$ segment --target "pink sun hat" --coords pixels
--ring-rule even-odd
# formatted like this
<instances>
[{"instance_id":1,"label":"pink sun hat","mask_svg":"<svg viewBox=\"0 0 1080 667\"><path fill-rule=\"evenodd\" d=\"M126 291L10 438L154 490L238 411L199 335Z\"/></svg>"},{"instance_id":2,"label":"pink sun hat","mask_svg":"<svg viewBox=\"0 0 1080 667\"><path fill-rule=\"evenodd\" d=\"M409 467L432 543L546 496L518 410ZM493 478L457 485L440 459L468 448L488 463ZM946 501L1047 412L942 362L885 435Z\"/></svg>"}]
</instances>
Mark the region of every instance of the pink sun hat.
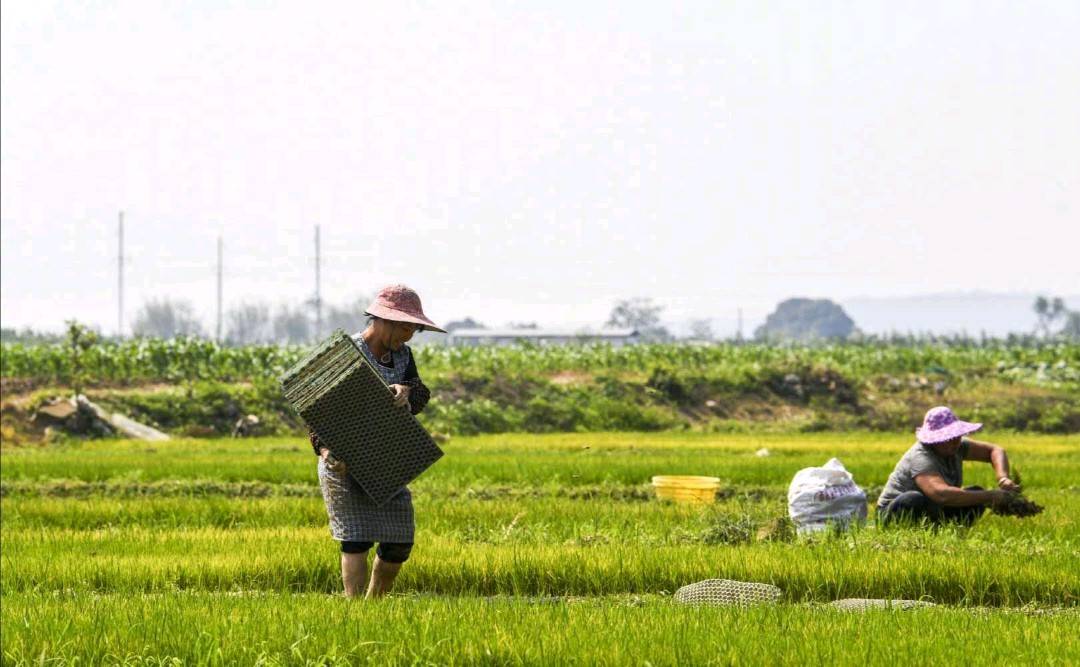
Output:
<instances>
[{"instance_id":1,"label":"pink sun hat","mask_svg":"<svg viewBox=\"0 0 1080 667\"><path fill-rule=\"evenodd\" d=\"M918 441L924 444L940 444L976 431L982 427L981 423L964 422L958 419L949 407L939 406L931 409L926 413L922 427L916 430L916 434Z\"/></svg>"},{"instance_id":2,"label":"pink sun hat","mask_svg":"<svg viewBox=\"0 0 1080 667\"><path fill-rule=\"evenodd\" d=\"M391 285L381 289L364 313L383 319L400 322L405 322L419 325L426 330L447 333L444 329L439 328L424 314L419 296L416 291L404 285Z\"/></svg>"}]
</instances>

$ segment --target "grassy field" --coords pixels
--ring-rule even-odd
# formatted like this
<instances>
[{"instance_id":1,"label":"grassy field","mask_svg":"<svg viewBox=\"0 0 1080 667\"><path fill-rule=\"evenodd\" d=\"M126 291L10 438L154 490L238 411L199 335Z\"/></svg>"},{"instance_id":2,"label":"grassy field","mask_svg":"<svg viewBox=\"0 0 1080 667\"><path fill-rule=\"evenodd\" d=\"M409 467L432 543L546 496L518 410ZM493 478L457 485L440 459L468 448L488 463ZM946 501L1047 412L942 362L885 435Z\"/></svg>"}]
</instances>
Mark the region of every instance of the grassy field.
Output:
<instances>
[{"instance_id":1,"label":"grassy field","mask_svg":"<svg viewBox=\"0 0 1080 667\"><path fill-rule=\"evenodd\" d=\"M302 439L182 440L165 443L102 441L37 448L4 448L2 462L2 639L4 664L55 662L157 664L172 658L195 663L517 663L892 663L903 659L942 664L964 661L1075 664L1080 658L1074 631L1080 616L1080 436L986 435L1006 447L1030 494L1048 510L1025 521L988 515L972 529L882 531L871 525L847 534L793 542L758 542L757 529L785 512L786 485L797 470L838 455L873 499L910 438L885 434L716 435L677 433L458 437L445 446L447 456L413 485L419 535L413 558L402 572L394 599L373 603L351 602L332 595L340 587L336 547L329 537L309 446ZM714 577L773 583L784 591L781 605L752 609L692 609L674 604L669 595L681 585ZM725 480L718 502L707 507L673 505L653 500L647 483L651 474L711 474ZM934 600L936 608L854 614L835 611L825 604L844 596ZM992 485L989 466L968 463L964 483Z\"/></svg>"}]
</instances>

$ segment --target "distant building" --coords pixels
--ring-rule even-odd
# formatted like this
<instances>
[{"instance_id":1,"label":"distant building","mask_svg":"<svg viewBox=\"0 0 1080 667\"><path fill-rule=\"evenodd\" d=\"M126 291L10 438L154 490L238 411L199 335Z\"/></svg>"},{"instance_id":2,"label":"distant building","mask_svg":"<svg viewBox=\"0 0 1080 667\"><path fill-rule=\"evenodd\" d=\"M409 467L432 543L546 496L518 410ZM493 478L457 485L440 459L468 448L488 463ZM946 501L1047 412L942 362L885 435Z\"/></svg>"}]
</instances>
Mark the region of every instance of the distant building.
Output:
<instances>
[{"instance_id":1,"label":"distant building","mask_svg":"<svg viewBox=\"0 0 1080 667\"><path fill-rule=\"evenodd\" d=\"M541 346L550 345L605 343L618 347L639 342L639 335L636 329L604 329L599 331L559 329L541 329L456 329L446 336L447 344L454 346L503 346L526 342Z\"/></svg>"}]
</instances>

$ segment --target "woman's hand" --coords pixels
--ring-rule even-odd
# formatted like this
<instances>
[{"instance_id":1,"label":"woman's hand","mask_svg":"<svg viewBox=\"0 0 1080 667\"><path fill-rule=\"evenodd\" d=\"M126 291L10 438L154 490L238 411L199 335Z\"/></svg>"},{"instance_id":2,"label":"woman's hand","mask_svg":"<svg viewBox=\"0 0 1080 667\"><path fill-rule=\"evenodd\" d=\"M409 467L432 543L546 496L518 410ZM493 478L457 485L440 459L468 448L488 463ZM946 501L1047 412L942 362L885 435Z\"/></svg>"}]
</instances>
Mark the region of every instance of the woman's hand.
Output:
<instances>
[{"instance_id":1,"label":"woman's hand","mask_svg":"<svg viewBox=\"0 0 1080 667\"><path fill-rule=\"evenodd\" d=\"M329 449L323 446L320 450L320 456L325 463L328 469L333 472L339 474L343 474L346 472L347 468L345 463L333 457Z\"/></svg>"},{"instance_id":2,"label":"woman's hand","mask_svg":"<svg viewBox=\"0 0 1080 667\"><path fill-rule=\"evenodd\" d=\"M1015 492L1008 491L1001 489L995 489L988 492L991 496L990 504L993 506L999 506L1004 505L1010 501L1015 496Z\"/></svg>"},{"instance_id":3,"label":"woman's hand","mask_svg":"<svg viewBox=\"0 0 1080 667\"><path fill-rule=\"evenodd\" d=\"M998 483L999 488L1005 491L1014 492L1019 492L1022 488L1007 476L1003 476L999 478Z\"/></svg>"},{"instance_id":4,"label":"woman's hand","mask_svg":"<svg viewBox=\"0 0 1080 667\"><path fill-rule=\"evenodd\" d=\"M388 386L394 393L394 405L400 407L409 405L409 401L408 401L411 389L408 385L398 384L393 384Z\"/></svg>"}]
</instances>

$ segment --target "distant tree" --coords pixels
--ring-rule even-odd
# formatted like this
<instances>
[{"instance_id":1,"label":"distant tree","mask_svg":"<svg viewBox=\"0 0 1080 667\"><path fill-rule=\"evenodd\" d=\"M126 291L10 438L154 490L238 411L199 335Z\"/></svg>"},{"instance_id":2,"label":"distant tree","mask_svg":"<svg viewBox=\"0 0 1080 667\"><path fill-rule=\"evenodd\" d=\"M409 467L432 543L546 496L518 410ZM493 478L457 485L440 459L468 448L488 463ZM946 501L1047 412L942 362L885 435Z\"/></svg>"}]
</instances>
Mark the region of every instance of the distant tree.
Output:
<instances>
[{"instance_id":1,"label":"distant tree","mask_svg":"<svg viewBox=\"0 0 1080 667\"><path fill-rule=\"evenodd\" d=\"M767 317L765 323L755 330L755 338L762 340L787 340L810 341L817 340L846 339L855 332L855 324L839 305L828 299L820 299L792 298L779 303L776 310Z\"/></svg>"},{"instance_id":2,"label":"distant tree","mask_svg":"<svg viewBox=\"0 0 1080 667\"><path fill-rule=\"evenodd\" d=\"M244 303L229 310L226 315L227 328L226 339L230 344L243 345L268 342L273 338L269 306L264 303Z\"/></svg>"},{"instance_id":3,"label":"distant tree","mask_svg":"<svg viewBox=\"0 0 1080 667\"><path fill-rule=\"evenodd\" d=\"M1059 318L1066 317L1068 312L1065 307L1063 300L1059 297L1050 299L1044 296L1038 296L1033 307L1038 319L1036 330L1041 331L1044 337L1050 337L1052 334L1052 326Z\"/></svg>"},{"instance_id":4,"label":"distant tree","mask_svg":"<svg viewBox=\"0 0 1080 667\"><path fill-rule=\"evenodd\" d=\"M1064 327L1061 332L1061 335L1069 339L1076 340L1080 340L1080 311L1069 311Z\"/></svg>"},{"instance_id":5,"label":"distant tree","mask_svg":"<svg viewBox=\"0 0 1080 667\"><path fill-rule=\"evenodd\" d=\"M18 330L14 328L5 327L0 329L0 343L18 343L26 345L31 345L50 344L60 342L64 340L64 335L55 333L36 331L28 327Z\"/></svg>"},{"instance_id":6,"label":"distant tree","mask_svg":"<svg viewBox=\"0 0 1080 667\"><path fill-rule=\"evenodd\" d=\"M635 329L643 341L661 341L670 340L671 336L667 329L660 324L660 315L663 310L663 306L654 304L651 299L641 297L618 301L611 312L605 326L610 327Z\"/></svg>"},{"instance_id":7,"label":"distant tree","mask_svg":"<svg viewBox=\"0 0 1080 667\"><path fill-rule=\"evenodd\" d=\"M70 364L71 364L72 386L73 391L76 396L82 393L83 387L88 379L83 360L85 354L98 343L99 338L96 332L74 320L69 320L65 322L67 327L66 340Z\"/></svg>"},{"instance_id":8,"label":"distant tree","mask_svg":"<svg viewBox=\"0 0 1080 667\"><path fill-rule=\"evenodd\" d=\"M715 339L715 335L710 320L706 319L700 319L691 321L690 328L690 335L692 339L702 341L711 341Z\"/></svg>"},{"instance_id":9,"label":"distant tree","mask_svg":"<svg viewBox=\"0 0 1080 667\"><path fill-rule=\"evenodd\" d=\"M133 325L133 331L137 336L154 337L169 339L179 336L197 336L202 334L202 325L194 313L194 309L188 301L174 301L167 298L161 299L152 299L144 304L138 312Z\"/></svg>"},{"instance_id":10,"label":"distant tree","mask_svg":"<svg viewBox=\"0 0 1080 667\"><path fill-rule=\"evenodd\" d=\"M465 319L452 321L447 324L444 328L448 333L458 329L483 329L488 328L482 323L475 320L471 317L466 317Z\"/></svg>"},{"instance_id":11,"label":"distant tree","mask_svg":"<svg viewBox=\"0 0 1080 667\"><path fill-rule=\"evenodd\" d=\"M350 334L360 331L366 327L367 319L364 313L371 300L361 296L353 301L352 305L329 306L324 314L323 321L323 334L339 328Z\"/></svg>"},{"instance_id":12,"label":"distant tree","mask_svg":"<svg viewBox=\"0 0 1080 667\"><path fill-rule=\"evenodd\" d=\"M300 344L308 343L312 335L312 326L310 318L304 309L299 307L290 307L286 305L282 305L272 319L272 334L275 341L283 343Z\"/></svg>"}]
</instances>

